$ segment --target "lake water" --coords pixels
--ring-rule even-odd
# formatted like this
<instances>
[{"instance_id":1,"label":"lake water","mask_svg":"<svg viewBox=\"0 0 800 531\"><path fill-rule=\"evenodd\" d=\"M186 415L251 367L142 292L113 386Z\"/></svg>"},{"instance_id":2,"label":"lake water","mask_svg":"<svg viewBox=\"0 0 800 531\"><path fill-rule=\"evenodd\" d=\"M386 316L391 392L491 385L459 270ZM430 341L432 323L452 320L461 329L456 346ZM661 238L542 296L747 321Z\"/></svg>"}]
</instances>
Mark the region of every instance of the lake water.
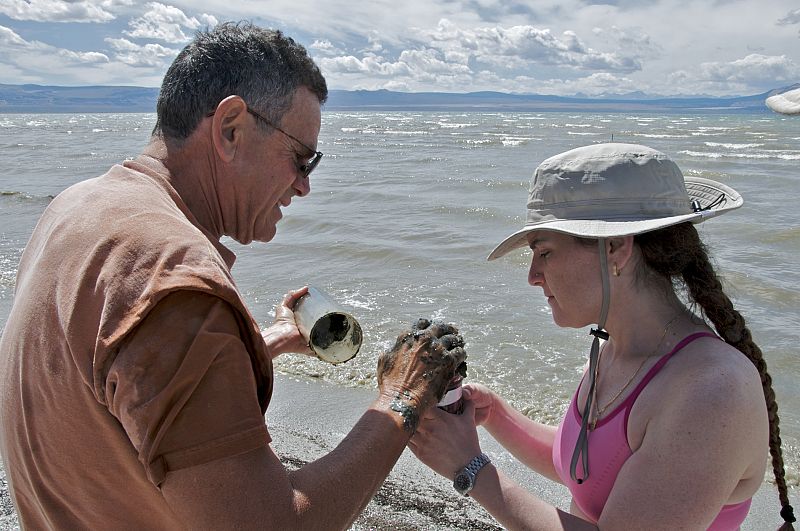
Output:
<instances>
[{"instance_id":1,"label":"lake water","mask_svg":"<svg viewBox=\"0 0 800 531\"><path fill-rule=\"evenodd\" d=\"M356 315L364 331L363 351L346 365L332 366L306 357L284 356L275 363L280 372L321 378L343 386L374 387L376 358L416 317L437 317L457 324L467 342L469 380L487 383L530 417L557 423L578 381L589 347L588 330L559 329L553 324L545 298L526 282L528 255L523 251L489 264L484 258L498 241L522 225L529 178L539 161L569 148L609 140L646 144L669 154L688 175L707 177L733 186L746 200L743 208L699 226L738 309L744 314L767 360L778 398L789 483L797 486L800 457L800 355L800 308L798 260L800 249L800 121L771 114L637 114L399 112L324 112L319 148L326 155L311 179L312 192L286 209L276 237L271 243L243 246L227 241L238 257L233 274L257 321L267 323L275 305L285 291L309 283L329 292ZM4 326L12 301L16 266L35 222L52 197L71 184L104 173L110 165L136 155L146 143L155 120L154 114L0 114L0 327Z\"/></svg>"}]
</instances>

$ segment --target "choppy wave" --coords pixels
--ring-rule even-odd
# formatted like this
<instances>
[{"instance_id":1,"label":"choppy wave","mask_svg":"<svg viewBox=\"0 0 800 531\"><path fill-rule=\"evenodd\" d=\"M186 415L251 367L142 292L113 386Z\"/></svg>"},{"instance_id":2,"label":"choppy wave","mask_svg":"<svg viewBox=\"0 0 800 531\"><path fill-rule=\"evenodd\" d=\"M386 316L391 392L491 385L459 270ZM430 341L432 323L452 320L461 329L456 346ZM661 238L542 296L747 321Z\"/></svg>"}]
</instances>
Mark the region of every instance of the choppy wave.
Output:
<instances>
[{"instance_id":1,"label":"choppy wave","mask_svg":"<svg viewBox=\"0 0 800 531\"><path fill-rule=\"evenodd\" d=\"M432 134L428 131L416 130L386 130L382 133L393 135L404 135L413 136L428 135Z\"/></svg>"},{"instance_id":2,"label":"choppy wave","mask_svg":"<svg viewBox=\"0 0 800 531\"><path fill-rule=\"evenodd\" d=\"M441 128L446 129L454 129L474 127L480 124L475 123L458 123L442 122L437 123Z\"/></svg>"},{"instance_id":3,"label":"choppy wave","mask_svg":"<svg viewBox=\"0 0 800 531\"><path fill-rule=\"evenodd\" d=\"M0 191L0 200L29 201L38 203L43 202L49 202L56 196L50 195L39 196L30 194L25 192L15 191Z\"/></svg>"},{"instance_id":4,"label":"choppy wave","mask_svg":"<svg viewBox=\"0 0 800 531\"><path fill-rule=\"evenodd\" d=\"M507 137L501 140L503 146L517 146L522 145L526 143L532 139L525 137Z\"/></svg>"},{"instance_id":5,"label":"choppy wave","mask_svg":"<svg viewBox=\"0 0 800 531\"><path fill-rule=\"evenodd\" d=\"M635 136L643 137L648 138L688 138L688 135L681 135L662 133L663 134L649 133L635 133Z\"/></svg>"},{"instance_id":6,"label":"choppy wave","mask_svg":"<svg viewBox=\"0 0 800 531\"><path fill-rule=\"evenodd\" d=\"M705 145L711 147L720 147L728 149L746 149L757 148L765 145L762 143L746 143L742 144L726 143L708 142L704 142Z\"/></svg>"},{"instance_id":7,"label":"choppy wave","mask_svg":"<svg viewBox=\"0 0 800 531\"><path fill-rule=\"evenodd\" d=\"M17 143L11 144L4 146L5 149L17 149L28 150L45 149L49 146L45 143L29 142L22 143L18 142Z\"/></svg>"},{"instance_id":8,"label":"choppy wave","mask_svg":"<svg viewBox=\"0 0 800 531\"><path fill-rule=\"evenodd\" d=\"M683 150L678 152L690 156L716 159L723 158L754 159L769 159L792 160L800 160L800 153L772 152L737 153L704 152L689 150Z\"/></svg>"},{"instance_id":9,"label":"choppy wave","mask_svg":"<svg viewBox=\"0 0 800 531\"><path fill-rule=\"evenodd\" d=\"M694 132L690 132L691 136L722 136L726 133L722 132L706 132L692 131Z\"/></svg>"}]
</instances>

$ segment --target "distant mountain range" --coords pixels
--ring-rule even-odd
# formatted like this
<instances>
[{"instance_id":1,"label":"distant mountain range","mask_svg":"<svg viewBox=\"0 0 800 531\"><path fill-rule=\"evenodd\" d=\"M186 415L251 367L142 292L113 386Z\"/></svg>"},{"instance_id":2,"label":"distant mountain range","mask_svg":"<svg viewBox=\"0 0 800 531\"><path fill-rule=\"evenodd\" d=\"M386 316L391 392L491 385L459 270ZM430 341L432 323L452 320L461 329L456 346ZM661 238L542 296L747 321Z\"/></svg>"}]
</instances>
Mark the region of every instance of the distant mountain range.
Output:
<instances>
[{"instance_id":1,"label":"distant mountain range","mask_svg":"<svg viewBox=\"0 0 800 531\"><path fill-rule=\"evenodd\" d=\"M667 112L744 112L770 113L764 102L769 95L785 90L785 88L750 96L728 97L651 97L638 92L622 95L610 95L594 98L512 94L497 92L450 93L428 92L407 93L383 90L371 91L331 90L324 110L379 110L394 111L405 110L422 111L426 110L471 111L531 111L644 112L648 111ZM74 87L0 84L0 113L115 112L154 112L158 88L119 86L94 86Z\"/></svg>"}]
</instances>

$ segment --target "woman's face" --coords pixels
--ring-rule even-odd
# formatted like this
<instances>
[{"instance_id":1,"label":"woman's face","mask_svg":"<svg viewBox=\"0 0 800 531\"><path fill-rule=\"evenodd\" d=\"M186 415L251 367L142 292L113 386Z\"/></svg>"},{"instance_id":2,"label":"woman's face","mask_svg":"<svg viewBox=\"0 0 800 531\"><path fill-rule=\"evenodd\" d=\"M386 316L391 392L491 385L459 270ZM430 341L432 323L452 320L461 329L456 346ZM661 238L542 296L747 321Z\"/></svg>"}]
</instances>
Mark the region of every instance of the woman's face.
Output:
<instances>
[{"instance_id":1,"label":"woman's face","mask_svg":"<svg viewBox=\"0 0 800 531\"><path fill-rule=\"evenodd\" d=\"M532 251L532 256L528 279L529 285L541 287L551 309L554 321L558 326L580 328L596 323L599 317L602 300L602 289L598 251L596 244L586 245L570 235L551 231L535 231L529 235L528 241Z\"/></svg>"}]
</instances>

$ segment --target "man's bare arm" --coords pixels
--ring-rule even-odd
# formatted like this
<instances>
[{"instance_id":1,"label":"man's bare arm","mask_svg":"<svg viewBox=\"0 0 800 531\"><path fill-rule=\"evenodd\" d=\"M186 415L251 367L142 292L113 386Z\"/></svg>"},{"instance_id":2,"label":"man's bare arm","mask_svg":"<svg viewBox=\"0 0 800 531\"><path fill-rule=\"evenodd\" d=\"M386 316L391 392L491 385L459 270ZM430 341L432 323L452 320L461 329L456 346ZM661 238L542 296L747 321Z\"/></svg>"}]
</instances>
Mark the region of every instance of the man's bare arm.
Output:
<instances>
[{"instance_id":1,"label":"man's bare arm","mask_svg":"<svg viewBox=\"0 0 800 531\"><path fill-rule=\"evenodd\" d=\"M382 356L378 366L379 395L350 432L332 452L296 471L288 472L271 448L264 447L241 454L168 473L161 490L177 514L193 529L217 529L223 527L281 529L344 529L349 527L380 487L414 432L422 413L436 402L465 355L462 347L448 348L451 342L438 340L446 335L453 336L457 331L447 325L435 324L425 329L401 334L394 348Z\"/></svg>"}]
</instances>

